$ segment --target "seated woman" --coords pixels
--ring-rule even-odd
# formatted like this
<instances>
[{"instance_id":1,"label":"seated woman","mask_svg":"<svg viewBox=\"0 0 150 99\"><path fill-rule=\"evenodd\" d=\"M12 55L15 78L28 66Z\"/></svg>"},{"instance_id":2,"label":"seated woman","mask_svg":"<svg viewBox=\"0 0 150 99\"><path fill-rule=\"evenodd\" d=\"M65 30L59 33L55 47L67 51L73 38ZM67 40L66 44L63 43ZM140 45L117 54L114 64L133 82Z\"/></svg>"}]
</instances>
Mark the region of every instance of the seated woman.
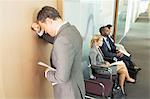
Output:
<instances>
[{"instance_id":1,"label":"seated woman","mask_svg":"<svg viewBox=\"0 0 150 99\"><path fill-rule=\"evenodd\" d=\"M98 35L94 35L91 41L90 57L91 61L91 65L95 65L105 67L110 67L112 69L112 73L116 73L115 72L119 74L119 84L121 87L123 95L124 93L125 95L124 86L125 79L130 82L134 83L135 81L136 80L130 77L127 69L123 61L115 62L117 63L112 63L112 64L117 66L112 66L109 62L105 61L104 62L103 55L103 54L100 48L99 47L100 45L101 47L103 43L103 39L102 36Z\"/></svg>"}]
</instances>

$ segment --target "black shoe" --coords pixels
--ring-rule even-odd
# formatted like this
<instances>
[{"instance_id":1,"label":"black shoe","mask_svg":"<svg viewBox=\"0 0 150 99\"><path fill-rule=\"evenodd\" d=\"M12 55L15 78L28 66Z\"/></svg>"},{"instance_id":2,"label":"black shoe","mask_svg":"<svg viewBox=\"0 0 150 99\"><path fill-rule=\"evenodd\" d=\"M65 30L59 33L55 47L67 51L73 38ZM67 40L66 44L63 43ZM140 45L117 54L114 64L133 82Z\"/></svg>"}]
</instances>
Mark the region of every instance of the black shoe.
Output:
<instances>
[{"instance_id":1,"label":"black shoe","mask_svg":"<svg viewBox=\"0 0 150 99\"><path fill-rule=\"evenodd\" d=\"M137 67L136 69L135 67L135 72L140 72L138 71L143 70L141 68Z\"/></svg>"},{"instance_id":2,"label":"black shoe","mask_svg":"<svg viewBox=\"0 0 150 99\"><path fill-rule=\"evenodd\" d=\"M127 94L125 93L123 93L122 96L127 96Z\"/></svg>"},{"instance_id":3,"label":"black shoe","mask_svg":"<svg viewBox=\"0 0 150 99\"><path fill-rule=\"evenodd\" d=\"M121 97L123 97L127 96L126 92L121 90Z\"/></svg>"},{"instance_id":4,"label":"black shoe","mask_svg":"<svg viewBox=\"0 0 150 99\"><path fill-rule=\"evenodd\" d=\"M134 73L138 73L139 70L140 72L141 68L129 68L128 70L129 74L130 72Z\"/></svg>"}]
</instances>

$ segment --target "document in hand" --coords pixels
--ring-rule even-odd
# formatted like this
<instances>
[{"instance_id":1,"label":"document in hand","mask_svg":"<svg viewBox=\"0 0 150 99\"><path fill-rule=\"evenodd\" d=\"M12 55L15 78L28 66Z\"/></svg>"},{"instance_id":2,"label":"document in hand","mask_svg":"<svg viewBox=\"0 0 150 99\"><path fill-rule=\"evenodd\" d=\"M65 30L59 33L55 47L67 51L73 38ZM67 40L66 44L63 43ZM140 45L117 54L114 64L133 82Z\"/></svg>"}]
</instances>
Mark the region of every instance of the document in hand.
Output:
<instances>
[{"instance_id":1,"label":"document in hand","mask_svg":"<svg viewBox=\"0 0 150 99\"><path fill-rule=\"evenodd\" d=\"M38 62L38 65L49 68L51 71L55 71L57 70L48 65L42 62Z\"/></svg>"},{"instance_id":2,"label":"document in hand","mask_svg":"<svg viewBox=\"0 0 150 99\"><path fill-rule=\"evenodd\" d=\"M48 65L42 62L38 62L38 65L48 68L50 69L48 70L55 71L57 70ZM58 83L52 83L53 86L57 84Z\"/></svg>"},{"instance_id":3,"label":"document in hand","mask_svg":"<svg viewBox=\"0 0 150 99\"><path fill-rule=\"evenodd\" d=\"M114 62L109 65L113 66L111 65L116 65L123 64L123 61L116 61L118 62Z\"/></svg>"}]
</instances>

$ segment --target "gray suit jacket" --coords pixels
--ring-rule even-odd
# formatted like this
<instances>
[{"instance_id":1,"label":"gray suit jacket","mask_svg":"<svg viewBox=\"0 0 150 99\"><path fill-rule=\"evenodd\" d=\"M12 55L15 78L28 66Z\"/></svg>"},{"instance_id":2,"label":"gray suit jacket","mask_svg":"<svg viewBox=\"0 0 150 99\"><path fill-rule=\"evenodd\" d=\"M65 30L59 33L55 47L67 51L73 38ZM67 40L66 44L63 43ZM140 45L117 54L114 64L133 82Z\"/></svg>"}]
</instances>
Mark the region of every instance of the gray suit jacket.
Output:
<instances>
[{"instance_id":1,"label":"gray suit jacket","mask_svg":"<svg viewBox=\"0 0 150 99\"><path fill-rule=\"evenodd\" d=\"M99 50L98 47L97 49L95 45L93 45L93 46L90 50L89 56L90 56L91 61L91 65L99 65L99 66L103 64L104 64L104 60L102 54Z\"/></svg>"},{"instance_id":2,"label":"gray suit jacket","mask_svg":"<svg viewBox=\"0 0 150 99\"><path fill-rule=\"evenodd\" d=\"M100 65L101 67L102 63L103 65L106 64L103 58L103 54L101 50L101 49L96 48L95 44L91 49L90 52L91 64L94 65L98 65L98 66L94 66L93 69L94 69L96 73L105 74L109 74L108 70L107 69L107 68L99 68ZM112 74L115 74L116 76L117 70L117 65L113 65L108 68L111 69L112 70Z\"/></svg>"},{"instance_id":3,"label":"gray suit jacket","mask_svg":"<svg viewBox=\"0 0 150 99\"><path fill-rule=\"evenodd\" d=\"M83 77L83 73L81 65L82 49L82 42L83 42L80 34L78 30L73 26L68 23L66 23L60 28L54 42L54 46L52 50L52 61L53 67L57 68L56 69L56 72L50 71L47 74L48 78L47 76L48 81L57 83L58 84L54 85L54 95L55 99L84 99L85 95L85 89Z\"/></svg>"}]
</instances>

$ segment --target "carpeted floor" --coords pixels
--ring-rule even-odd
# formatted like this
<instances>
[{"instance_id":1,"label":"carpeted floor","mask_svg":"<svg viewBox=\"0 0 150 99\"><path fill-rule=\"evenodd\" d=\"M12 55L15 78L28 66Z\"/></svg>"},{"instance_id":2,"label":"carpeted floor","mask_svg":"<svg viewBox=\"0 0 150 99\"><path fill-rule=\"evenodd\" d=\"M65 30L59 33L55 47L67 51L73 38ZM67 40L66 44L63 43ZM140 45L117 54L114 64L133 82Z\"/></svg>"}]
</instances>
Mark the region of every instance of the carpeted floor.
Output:
<instances>
[{"instance_id":1,"label":"carpeted floor","mask_svg":"<svg viewBox=\"0 0 150 99\"><path fill-rule=\"evenodd\" d=\"M126 83L126 92L127 94L126 99L150 99L150 23L148 18L138 18L136 22L132 25L130 30L127 34L127 35L123 40L122 42L123 44L126 48L132 55L132 59L137 65L137 66L142 68L142 70L138 73L137 77L137 81L136 84L132 84Z\"/></svg>"}]
</instances>

